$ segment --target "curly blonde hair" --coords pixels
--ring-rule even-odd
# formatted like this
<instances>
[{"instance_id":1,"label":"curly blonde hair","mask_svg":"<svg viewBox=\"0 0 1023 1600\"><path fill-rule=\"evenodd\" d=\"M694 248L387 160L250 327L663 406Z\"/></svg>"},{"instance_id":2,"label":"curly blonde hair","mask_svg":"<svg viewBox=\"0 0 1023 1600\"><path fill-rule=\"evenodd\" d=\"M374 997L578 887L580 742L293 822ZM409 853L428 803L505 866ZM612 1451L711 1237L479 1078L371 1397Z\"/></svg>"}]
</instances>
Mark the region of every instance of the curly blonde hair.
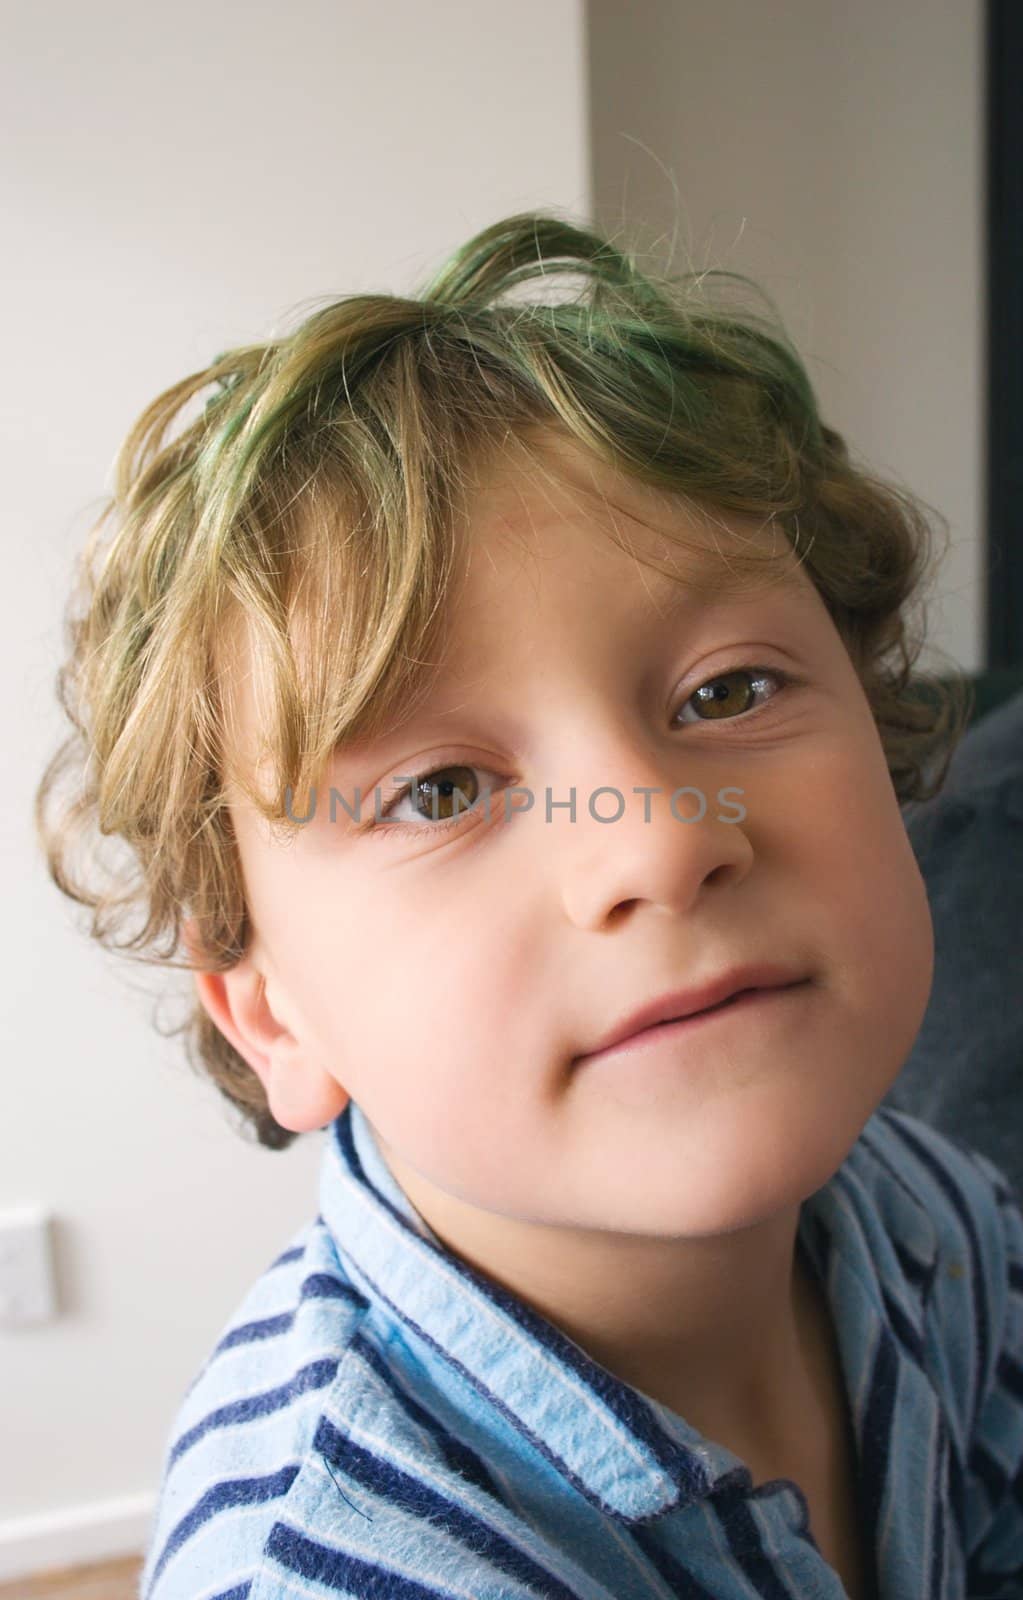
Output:
<instances>
[{"instance_id":1,"label":"curly blonde hair","mask_svg":"<svg viewBox=\"0 0 1023 1600\"><path fill-rule=\"evenodd\" d=\"M269 797L241 783L267 819L287 829L286 791L307 793L343 741L383 731L392 708L415 700L451 581L455 521L469 466L505 441L555 434L580 442L601 461L684 504L773 518L802 559L848 649L870 704L899 802L935 794L971 711L968 680L911 673L924 638L907 617L929 565L931 526L921 502L855 465L841 436L820 421L810 381L769 300L760 311L728 303L756 287L729 272L655 274L598 232L543 211L500 220L461 247L416 297L358 293L329 302L279 340L229 350L158 395L133 424L116 457L114 491L86 542L67 616L68 654L57 676L57 694L74 730L49 761L36 795L36 823L52 879L67 897L92 909L91 937L146 962L175 965L187 916L196 933L184 966L224 972L245 954L252 934L228 803L223 667L242 622L268 673L262 738L277 788ZM195 999L184 1029L191 1066L210 1077L263 1146L281 1149L296 1137L272 1118L260 1080ZM130 860L101 871L95 834L123 840ZM576 294L550 295L558 273L582 278ZM181 424L188 402L213 385L200 414ZM118 943L130 913L141 912L142 925ZM71 773L75 791L61 797L58 780ZM518 285L547 295L510 299ZM77 871L71 857L83 838L87 847Z\"/></svg>"}]
</instances>

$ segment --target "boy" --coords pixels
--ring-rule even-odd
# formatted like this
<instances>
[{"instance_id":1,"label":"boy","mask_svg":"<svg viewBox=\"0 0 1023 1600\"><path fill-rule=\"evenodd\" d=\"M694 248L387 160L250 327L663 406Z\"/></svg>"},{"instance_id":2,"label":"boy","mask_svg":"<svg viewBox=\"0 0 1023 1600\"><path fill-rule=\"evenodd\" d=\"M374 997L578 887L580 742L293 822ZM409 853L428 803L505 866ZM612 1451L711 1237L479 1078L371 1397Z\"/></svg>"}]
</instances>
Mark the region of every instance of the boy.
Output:
<instances>
[{"instance_id":1,"label":"boy","mask_svg":"<svg viewBox=\"0 0 1023 1600\"><path fill-rule=\"evenodd\" d=\"M156 400L124 443L115 496L122 530L97 574L72 665L94 752L94 786L77 805L132 842L142 862L150 931L180 932L195 972L199 1057L268 1146L326 1128L318 1214L255 1283L183 1401L170 1441L141 1591L144 1600L278 1600L285 1596L646 1597L1023 1595L1023 1215L999 1170L910 1117L878 1108L918 1032L932 978L931 918L898 803L923 792L923 761L959 733L947 701L910 695L907 607L920 585L927 526L912 500L866 476L818 416L804 370L777 327L713 307L697 284L656 282L590 230L540 215L508 218L469 241L417 300L361 295L329 305L276 345L232 351ZM513 283L565 269L584 275L589 293L559 306L500 302ZM179 439L161 440L187 399L215 379L222 388ZM47 843L57 880L70 887L58 828Z\"/></svg>"}]
</instances>

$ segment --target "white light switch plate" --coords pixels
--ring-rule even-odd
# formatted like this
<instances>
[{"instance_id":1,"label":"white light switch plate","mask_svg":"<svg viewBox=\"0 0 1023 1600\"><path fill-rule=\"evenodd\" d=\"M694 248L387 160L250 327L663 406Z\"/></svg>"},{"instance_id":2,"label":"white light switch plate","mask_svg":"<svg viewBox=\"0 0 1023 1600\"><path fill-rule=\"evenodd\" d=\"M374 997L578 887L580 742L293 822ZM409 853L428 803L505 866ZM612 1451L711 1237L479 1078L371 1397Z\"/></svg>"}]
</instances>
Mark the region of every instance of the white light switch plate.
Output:
<instances>
[{"instance_id":1,"label":"white light switch plate","mask_svg":"<svg viewBox=\"0 0 1023 1600\"><path fill-rule=\"evenodd\" d=\"M56 1299L49 1217L40 1207L28 1206L0 1212L0 1327L8 1328L48 1321L56 1316Z\"/></svg>"}]
</instances>

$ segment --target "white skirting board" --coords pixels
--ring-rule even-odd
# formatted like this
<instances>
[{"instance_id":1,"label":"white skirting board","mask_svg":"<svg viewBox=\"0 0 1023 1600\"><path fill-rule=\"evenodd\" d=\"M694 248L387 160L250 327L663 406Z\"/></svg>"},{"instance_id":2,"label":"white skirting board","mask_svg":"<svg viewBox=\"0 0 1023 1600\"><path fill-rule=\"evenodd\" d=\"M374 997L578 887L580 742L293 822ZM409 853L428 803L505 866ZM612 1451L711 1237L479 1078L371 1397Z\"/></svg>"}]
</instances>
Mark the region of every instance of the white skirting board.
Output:
<instances>
[{"instance_id":1,"label":"white skirting board","mask_svg":"<svg viewBox=\"0 0 1023 1600\"><path fill-rule=\"evenodd\" d=\"M155 1508L154 1493L121 1496L115 1499L19 1518L0 1520L0 1581L30 1577L50 1570L144 1553Z\"/></svg>"}]
</instances>

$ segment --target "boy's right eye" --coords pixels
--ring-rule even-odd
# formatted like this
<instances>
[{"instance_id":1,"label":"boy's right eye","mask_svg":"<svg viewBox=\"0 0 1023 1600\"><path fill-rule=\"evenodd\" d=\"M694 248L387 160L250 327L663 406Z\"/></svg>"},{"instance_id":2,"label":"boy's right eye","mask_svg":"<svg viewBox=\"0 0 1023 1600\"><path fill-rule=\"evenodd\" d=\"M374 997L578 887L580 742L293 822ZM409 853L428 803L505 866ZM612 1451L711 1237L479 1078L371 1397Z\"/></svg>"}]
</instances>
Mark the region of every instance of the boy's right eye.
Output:
<instances>
[{"instance_id":1,"label":"boy's right eye","mask_svg":"<svg viewBox=\"0 0 1023 1600\"><path fill-rule=\"evenodd\" d=\"M380 817L389 819L371 832L418 834L432 833L458 824L466 815L482 813L487 816L490 791L483 791L473 775L487 770L467 765L450 765L436 768L415 775L388 804L380 809ZM418 824L395 819L395 813L407 802L416 809L415 814L421 819Z\"/></svg>"}]
</instances>

